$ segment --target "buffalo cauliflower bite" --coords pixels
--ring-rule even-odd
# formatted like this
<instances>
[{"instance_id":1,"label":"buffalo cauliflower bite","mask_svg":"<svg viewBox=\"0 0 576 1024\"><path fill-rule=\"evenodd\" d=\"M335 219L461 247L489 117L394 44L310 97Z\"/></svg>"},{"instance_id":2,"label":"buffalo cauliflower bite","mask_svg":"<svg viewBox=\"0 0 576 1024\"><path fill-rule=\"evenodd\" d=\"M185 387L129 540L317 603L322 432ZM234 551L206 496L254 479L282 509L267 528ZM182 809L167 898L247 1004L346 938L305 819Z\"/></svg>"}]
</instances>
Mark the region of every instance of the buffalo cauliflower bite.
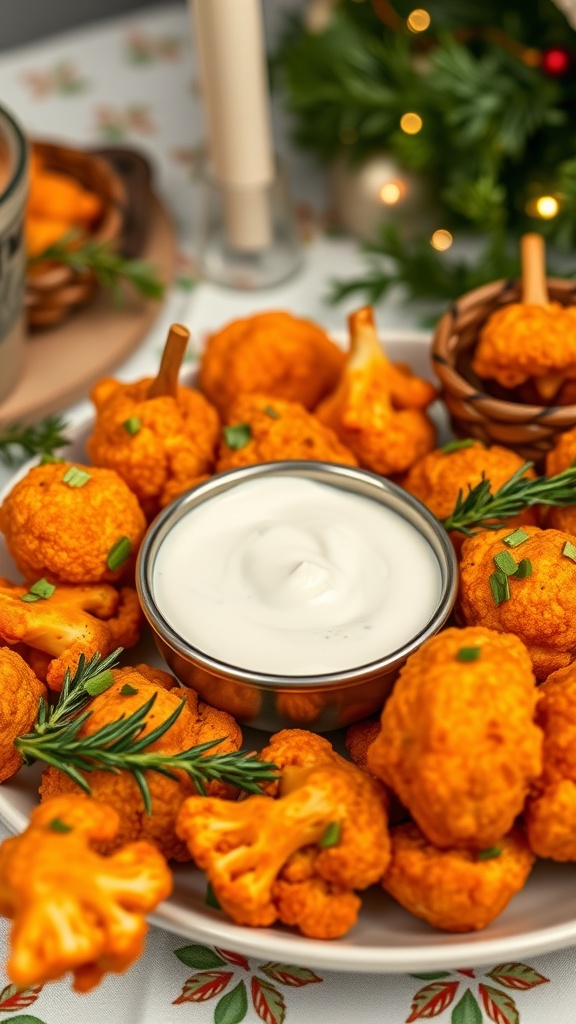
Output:
<instances>
[{"instance_id":1,"label":"buffalo cauliflower bite","mask_svg":"<svg viewBox=\"0 0 576 1024\"><path fill-rule=\"evenodd\" d=\"M132 843L106 859L94 851L94 844L111 843L118 830L120 817L113 809L84 797L64 796L52 800L33 810L27 829L19 836L6 840L0 848L0 913L13 920L7 969L10 980L21 989L61 978L69 971L73 973L75 991L86 992L95 987L107 972L124 972L141 954L147 929L145 915L170 894L172 887L171 875L162 855L148 842Z\"/></svg>"},{"instance_id":2,"label":"buffalo cauliflower bite","mask_svg":"<svg viewBox=\"0 0 576 1024\"><path fill-rule=\"evenodd\" d=\"M311 322L280 311L272 311L233 321L209 337L199 368L200 387L224 418L229 418L229 411L239 395L256 392L299 403L311 410L322 397L335 387L344 362L344 355L323 330Z\"/></svg>"},{"instance_id":3,"label":"buffalo cauliflower bite","mask_svg":"<svg viewBox=\"0 0 576 1024\"><path fill-rule=\"evenodd\" d=\"M18 568L29 582L44 576L53 582L86 584L118 580L133 563L146 528L145 518L136 497L115 471L66 462L34 466L12 489L0 507L0 530L4 533L8 549ZM108 564L112 550L117 550L120 541L122 549L118 556L123 560L112 568ZM84 478L77 473L88 476L80 485L72 481Z\"/></svg>"},{"instance_id":4,"label":"buffalo cauliflower bite","mask_svg":"<svg viewBox=\"0 0 576 1024\"><path fill-rule=\"evenodd\" d=\"M528 653L519 638L478 626L460 630L452 627L428 640L408 659L382 712L382 730L367 752L370 771L391 786L430 842L440 847L471 847L480 850L491 846L510 830L526 799L531 783L540 775L542 759L542 733L534 723L537 690Z\"/></svg>"},{"instance_id":5,"label":"buffalo cauliflower bite","mask_svg":"<svg viewBox=\"0 0 576 1024\"><path fill-rule=\"evenodd\" d=\"M409 912L437 928L450 932L465 932L483 929L503 911L514 895L522 889L529 875L535 859L522 832L517 828L498 841L498 846L477 853L464 849L438 849L431 845L416 825L411 823L394 827L391 832L392 856L382 881L383 888Z\"/></svg>"},{"instance_id":6,"label":"buffalo cauliflower bite","mask_svg":"<svg viewBox=\"0 0 576 1024\"><path fill-rule=\"evenodd\" d=\"M560 434L556 439L554 446L547 454L545 465L547 476L554 476L575 465L576 455L576 427ZM544 511L543 526L559 530L569 534L573 537L576 536L576 505L561 507L547 507Z\"/></svg>"},{"instance_id":7,"label":"buffalo cauliflower bite","mask_svg":"<svg viewBox=\"0 0 576 1024\"><path fill-rule=\"evenodd\" d=\"M46 697L46 690L44 686L19 654L7 647L0 647L0 783L14 775L22 765L23 759L13 744L16 738L31 731L36 721L40 700Z\"/></svg>"},{"instance_id":8,"label":"buffalo cauliflower bite","mask_svg":"<svg viewBox=\"0 0 576 1024\"><path fill-rule=\"evenodd\" d=\"M292 855L282 869L273 887L273 901L277 909L279 919L286 925L297 928L306 936L325 940L337 938L347 933L356 923L362 900L354 892L345 886L328 882L315 871L316 852L313 846L298 851Z\"/></svg>"},{"instance_id":9,"label":"buffalo cauliflower bite","mask_svg":"<svg viewBox=\"0 0 576 1024\"><path fill-rule=\"evenodd\" d=\"M87 451L93 465L115 470L137 497L148 519L153 518L159 510L213 469L220 428L218 414L201 393L189 388L179 386L176 397L168 395L147 398L152 379L144 379L128 384L105 378L94 387L91 397L96 408L96 417L93 432L87 442Z\"/></svg>"},{"instance_id":10,"label":"buffalo cauliflower bite","mask_svg":"<svg viewBox=\"0 0 576 1024\"><path fill-rule=\"evenodd\" d=\"M308 460L357 465L355 457L339 440L334 432L322 424L299 403L280 400L257 394L240 395L229 411L229 427L224 428L216 468L218 472L253 464L285 460Z\"/></svg>"},{"instance_id":11,"label":"buffalo cauliflower bite","mask_svg":"<svg viewBox=\"0 0 576 1024\"><path fill-rule=\"evenodd\" d=\"M351 344L350 355L336 390L317 407L316 414L321 423L335 431L342 443L350 449L363 467L385 475L395 475L403 473L419 458L435 446L436 429L421 407L410 408L411 385L409 376L403 375L404 387L397 386L395 370L381 349L377 335L371 308L365 307L350 316ZM435 396L435 389L430 385L429 401Z\"/></svg>"},{"instance_id":12,"label":"buffalo cauliflower bite","mask_svg":"<svg viewBox=\"0 0 576 1024\"><path fill-rule=\"evenodd\" d=\"M229 715L199 702L194 692L178 688L166 689L164 680L152 680L137 669L128 668L114 671L114 684L89 704L90 716L81 728L79 736L88 736L122 716L127 717L145 704L152 696L156 698L139 738L148 734L169 717L183 700L184 706L178 718L162 736L147 747L147 751L161 751L166 754L174 754L210 740L222 738L222 743L210 750L209 755L240 749L241 731ZM136 781L128 770L117 774L97 769L86 775L93 798L114 808L120 816L120 827L112 842L98 848L107 853L134 839L146 839L155 844L168 859L189 860L188 850L175 834L175 821L182 802L196 791L193 783L185 773L177 771L175 780L153 771L145 772L152 802L152 814L147 814ZM43 801L57 794L80 792L75 782L57 768L49 767L43 773L40 791ZM235 789L215 780L206 785L207 792L220 796L235 796Z\"/></svg>"},{"instance_id":13,"label":"buffalo cauliflower bite","mask_svg":"<svg viewBox=\"0 0 576 1024\"><path fill-rule=\"evenodd\" d=\"M529 844L536 855L559 861L576 861L576 663L552 673L539 690L539 700L537 710L537 721L544 734L543 757L543 772L533 787L525 809L525 822Z\"/></svg>"},{"instance_id":14,"label":"buffalo cauliflower bite","mask_svg":"<svg viewBox=\"0 0 576 1024\"><path fill-rule=\"evenodd\" d=\"M463 543L460 567L459 616L468 625L480 624L500 632L516 634L528 648L537 678L544 679L553 671L570 663L576 654L576 565L564 552L566 544L572 542L571 535L555 530L526 526L522 528L529 538L519 546L508 550L503 540L510 533L509 528L496 531L486 531L468 539ZM526 559L532 573L525 578L508 577L509 599L496 588L496 597L492 589L495 582L492 577L497 568L494 558L509 550L517 563Z\"/></svg>"},{"instance_id":15,"label":"buffalo cauliflower bite","mask_svg":"<svg viewBox=\"0 0 576 1024\"><path fill-rule=\"evenodd\" d=\"M29 660L36 672L42 676L53 691L61 690L66 670L74 672L79 658L82 654L89 660L97 651L104 657L119 646L132 647L138 642L142 615L136 592L130 588L122 588L119 593L110 583L85 586L57 586L49 596L31 601L24 600L29 592L28 587L11 584L0 580L0 638L9 645L24 644L33 652L41 652L45 657L37 657L31 653Z\"/></svg>"},{"instance_id":16,"label":"buffalo cauliflower bite","mask_svg":"<svg viewBox=\"0 0 576 1024\"><path fill-rule=\"evenodd\" d=\"M533 378L542 395L546 395L548 383L552 384L552 395L557 391L564 379L576 377L576 311L553 302L542 305L524 302L509 304L493 313L481 330L472 363L472 369L481 379L493 379L506 388L514 388Z\"/></svg>"}]
</instances>

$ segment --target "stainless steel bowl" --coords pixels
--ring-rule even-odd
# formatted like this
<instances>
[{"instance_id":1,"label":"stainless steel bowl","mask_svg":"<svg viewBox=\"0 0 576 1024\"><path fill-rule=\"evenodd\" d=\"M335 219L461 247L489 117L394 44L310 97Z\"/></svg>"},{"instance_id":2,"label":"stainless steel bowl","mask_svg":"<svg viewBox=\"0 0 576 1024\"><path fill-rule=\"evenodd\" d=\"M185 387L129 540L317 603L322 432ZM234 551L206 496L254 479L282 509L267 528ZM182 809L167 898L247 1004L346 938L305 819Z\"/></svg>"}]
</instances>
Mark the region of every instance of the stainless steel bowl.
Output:
<instances>
[{"instance_id":1,"label":"stainless steel bowl","mask_svg":"<svg viewBox=\"0 0 576 1024\"><path fill-rule=\"evenodd\" d=\"M139 552L136 574L137 588L144 613L152 629L157 648L172 671L182 683L196 690L204 701L230 713L240 721L259 729L274 731L288 727L303 727L319 732L329 731L362 719L381 708L403 663L426 639L439 631L447 621L456 597L458 575L456 557L448 535L438 521L420 502L388 480L365 470L318 462L288 461L255 465L219 474L189 491L166 508L151 525ZM441 574L441 593L436 610L424 627L407 643L376 661L337 673L294 677L251 671L228 664L196 648L175 632L156 605L153 584L154 563L160 546L171 528L193 508L249 480L275 476L306 478L370 498L397 512L417 528L431 546L438 560Z\"/></svg>"}]
</instances>

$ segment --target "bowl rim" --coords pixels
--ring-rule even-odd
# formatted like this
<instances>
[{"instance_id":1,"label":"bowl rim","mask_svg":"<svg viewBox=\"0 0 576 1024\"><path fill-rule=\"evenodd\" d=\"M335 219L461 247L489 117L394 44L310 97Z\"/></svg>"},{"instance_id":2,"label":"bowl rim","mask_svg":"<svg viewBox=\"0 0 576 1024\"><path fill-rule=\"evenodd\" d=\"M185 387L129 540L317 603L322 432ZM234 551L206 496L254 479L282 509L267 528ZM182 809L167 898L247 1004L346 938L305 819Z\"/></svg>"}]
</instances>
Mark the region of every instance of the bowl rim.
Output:
<instances>
[{"instance_id":1,"label":"bowl rim","mask_svg":"<svg viewBox=\"0 0 576 1024\"><path fill-rule=\"evenodd\" d=\"M251 465L216 474L177 497L152 522L139 549L136 566L136 587L143 612L153 632L179 656L212 674L267 690L289 689L343 689L351 684L366 681L398 667L428 638L440 631L447 621L455 603L458 586L458 562L452 542L438 519L419 501L398 485L384 477L367 470L333 463L298 460L287 460ZM405 517L423 534L435 553L441 571L441 591L435 611L421 629L406 643L375 661L336 672L302 676L275 674L242 668L208 654L186 641L170 625L159 610L153 594L152 574L157 551L170 528L191 509L244 482L270 476L300 476L373 498L395 511L403 510L409 512Z\"/></svg>"}]
</instances>

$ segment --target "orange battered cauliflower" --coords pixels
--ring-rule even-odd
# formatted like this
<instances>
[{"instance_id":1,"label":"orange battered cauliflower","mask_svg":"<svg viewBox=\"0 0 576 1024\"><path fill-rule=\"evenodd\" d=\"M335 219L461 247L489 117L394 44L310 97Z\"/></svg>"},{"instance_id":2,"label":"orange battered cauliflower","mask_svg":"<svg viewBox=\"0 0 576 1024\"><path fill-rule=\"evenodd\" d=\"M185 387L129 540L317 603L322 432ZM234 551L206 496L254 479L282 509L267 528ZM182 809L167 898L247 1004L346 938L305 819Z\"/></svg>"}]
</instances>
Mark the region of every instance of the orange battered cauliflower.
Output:
<instances>
[{"instance_id":1,"label":"orange battered cauliflower","mask_svg":"<svg viewBox=\"0 0 576 1024\"><path fill-rule=\"evenodd\" d=\"M98 382L91 394L96 410L95 426L86 446L91 461L94 465L115 470L137 497L148 519L153 518L160 509L197 482L199 478L212 470L220 431L219 415L202 394L189 388L179 386L177 396L146 397L153 379L144 379L128 384L111 379L105 379Z\"/></svg>"},{"instance_id":2,"label":"orange battered cauliflower","mask_svg":"<svg viewBox=\"0 0 576 1024\"><path fill-rule=\"evenodd\" d=\"M176 721L164 734L146 749L173 754L214 739L222 738L222 743L210 750L209 754L238 750L241 744L241 731L229 715L199 702L195 692L179 688L165 689L165 679L151 679L149 671L145 674L137 669L127 668L114 671L114 684L89 704L90 716L82 727L79 736L88 736L122 716L128 717L156 694L156 699L139 738L146 735L167 719L183 700L186 704ZM192 781L182 772L177 772L178 780L172 779L152 771L145 772L152 800L152 814L146 814L141 794L131 773L122 770L118 775L98 769L86 775L94 799L112 806L120 815L120 826L112 841L99 847L104 853L116 849L124 843L137 839L149 839L168 859L189 860L188 850L175 834L175 821L182 802L196 791ZM78 787L69 776L50 766L43 773L40 790L43 801L61 793L79 793ZM221 782L211 782L206 786L207 792L219 796L235 796L235 790Z\"/></svg>"},{"instance_id":3,"label":"orange battered cauliflower","mask_svg":"<svg viewBox=\"0 0 576 1024\"><path fill-rule=\"evenodd\" d=\"M490 580L497 568L493 559L508 550L502 539L510 534L509 528L496 531L486 531L468 539L463 543L460 567L459 615L467 625L481 624L501 632L516 634L528 648L537 678L544 679L553 671L570 663L576 655L576 564L564 552L566 544L572 541L571 535L556 530L527 526L523 528L529 539L511 550L515 561L527 560L532 573L526 578L508 577L510 597L497 603Z\"/></svg>"},{"instance_id":4,"label":"orange battered cauliflower","mask_svg":"<svg viewBox=\"0 0 576 1024\"><path fill-rule=\"evenodd\" d=\"M552 476L560 473L574 465L576 458L576 428L573 428L558 435L553 448L547 453L545 465L547 475ZM576 505L561 507L546 507L544 518L544 525L576 536Z\"/></svg>"},{"instance_id":5,"label":"orange battered cauliflower","mask_svg":"<svg viewBox=\"0 0 576 1024\"><path fill-rule=\"evenodd\" d=\"M411 823L395 827L391 832L392 857L382 881L383 888L407 910L435 927L450 932L465 932L483 929L503 911L514 895L522 889L529 875L535 859L522 832L517 828L498 841L498 845L477 854L467 849L438 849L431 845L416 826Z\"/></svg>"},{"instance_id":6,"label":"orange battered cauliflower","mask_svg":"<svg viewBox=\"0 0 576 1024\"><path fill-rule=\"evenodd\" d=\"M344 355L321 328L311 322L280 311L269 311L231 322L209 337L199 368L200 387L224 418L229 418L230 407L241 394L260 393L300 403L311 410L321 398L335 387L344 363Z\"/></svg>"},{"instance_id":7,"label":"orange battered cauliflower","mask_svg":"<svg viewBox=\"0 0 576 1024\"><path fill-rule=\"evenodd\" d=\"M257 394L240 395L229 411L229 426L224 429L216 467L218 472L243 466L266 462L286 460L310 460L357 466L356 458L339 440L335 433L321 423L299 403L284 401Z\"/></svg>"},{"instance_id":8,"label":"orange battered cauliflower","mask_svg":"<svg viewBox=\"0 0 576 1024\"><path fill-rule=\"evenodd\" d=\"M409 657L382 712L382 730L367 752L370 770L393 788L429 841L442 848L467 847L479 850L490 847L509 831L522 809L531 784L540 775L542 760L542 733L534 723L537 691L528 653L519 639L479 626L466 629L450 628L426 641L419 650Z\"/></svg>"},{"instance_id":9,"label":"orange battered cauliflower","mask_svg":"<svg viewBox=\"0 0 576 1024\"><path fill-rule=\"evenodd\" d=\"M542 394L546 394L548 382L552 385L551 394L558 390L564 378L576 378L576 309L553 302L541 305L524 302L509 304L493 313L481 330L472 363L472 369L481 378L494 379L505 388L514 388L532 378Z\"/></svg>"},{"instance_id":10,"label":"orange battered cauliflower","mask_svg":"<svg viewBox=\"0 0 576 1024\"><path fill-rule=\"evenodd\" d=\"M54 582L87 584L118 580L133 563L146 528L146 521L137 499L117 473L109 469L82 466L76 463L56 462L34 467L12 489L0 507L0 530L4 533L8 549L18 568L29 582L44 576ZM108 566L111 551L122 541L121 562L114 569ZM80 485L68 482L78 478L74 470L89 477Z\"/></svg>"},{"instance_id":11,"label":"orange battered cauliflower","mask_svg":"<svg viewBox=\"0 0 576 1024\"><path fill-rule=\"evenodd\" d=\"M7 647L0 647L0 783L14 775L22 765L23 759L12 743L18 736L28 733L35 725L40 699L46 697L46 689L19 654Z\"/></svg>"},{"instance_id":12,"label":"orange battered cauliflower","mask_svg":"<svg viewBox=\"0 0 576 1024\"><path fill-rule=\"evenodd\" d=\"M88 659L97 652L104 657L119 646L130 647L138 643L142 615L136 592L130 588L122 588L119 593L110 583L87 586L56 586L50 596L30 601L24 599L35 591L0 579L0 638L9 645L24 644L31 649L30 664L45 680L51 689L57 691L61 689L67 667L73 674L81 653ZM41 652L49 657L36 658L32 652Z\"/></svg>"},{"instance_id":13,"label":"orange battered cauliflower","mask_svg":"<svg viewBox=\"0 0 576 1024\"><path fill-rule=\"evenodd\" d=\"M560 861L576 861L576 662L551 674L539 690L539 701L537 711L537 721L544 734L543 759L543 773L535 784L525 809L525 821L529 844L536 855Z\"/></svg>"},{"instance_id":14,"label":"orange battered cauliflower","mask_svg":"<svg viewBox=\"0 0 576 1024\"><path fill-rule=\"evenodd\" d=\"M411 396L417 382L419 390L428 387L428 401L432 401L436 394L435 389L417 378L412 378L394 368L380 347L371 307L365 307L349 317L351 337L350 355L336 390L318 406L315 413L321 422L335 431L341 440L354 454L363 467L385 475L396 475L404 472L419 458L434 447L437 431L421 407L428 402L414 402L416 408L411 407Z\"/></svg>"},{"instance_id":15,"label":"orange battered cauliflower","mask_svg":"<svg viewBox=\"0 0 576 1024\"><path fill-rule=\"evenodd\" d=\"M94 851L94 844L111 843L119 827L119 815L111 808L84 797L67 796L54 799L33 810L28 827L23 834L5 841L0 848L0 913L13 920L7 969L10 980L21 989L61 978L69 971L73 973L75 991L86 992L95 987L107 972L124 972L141 954L147 929L145 915L170 894L173 881L163 857L151 844L144 842L130 844L111 856L104 858Z\"/></svg>"}]
</instances>

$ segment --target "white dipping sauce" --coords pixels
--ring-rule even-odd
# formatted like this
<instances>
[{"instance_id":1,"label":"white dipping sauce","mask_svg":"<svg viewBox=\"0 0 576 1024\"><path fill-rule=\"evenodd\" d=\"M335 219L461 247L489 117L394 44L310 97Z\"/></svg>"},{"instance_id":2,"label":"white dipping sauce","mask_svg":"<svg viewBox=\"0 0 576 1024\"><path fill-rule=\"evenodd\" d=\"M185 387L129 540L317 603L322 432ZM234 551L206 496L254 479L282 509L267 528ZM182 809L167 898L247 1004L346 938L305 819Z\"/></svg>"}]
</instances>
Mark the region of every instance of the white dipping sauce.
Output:
<instances>
[{"instance_id":1,"label":"white dipping sauce","mask_svg":"<svg viewBox=\"0 0 576 1024\"><path fill-rule=\"evenodd\" d=\"M249 480L193 508L174 525L160 546L154 563L153 592L158 609L177 634L202 652L231 665L255 671L294 676L331 673L370 663L398 649L424 627L438 606L441 590L441 568L432 547L412 524L375 500L301 477L289 476Z\"/></svg>"}]
</instances>

